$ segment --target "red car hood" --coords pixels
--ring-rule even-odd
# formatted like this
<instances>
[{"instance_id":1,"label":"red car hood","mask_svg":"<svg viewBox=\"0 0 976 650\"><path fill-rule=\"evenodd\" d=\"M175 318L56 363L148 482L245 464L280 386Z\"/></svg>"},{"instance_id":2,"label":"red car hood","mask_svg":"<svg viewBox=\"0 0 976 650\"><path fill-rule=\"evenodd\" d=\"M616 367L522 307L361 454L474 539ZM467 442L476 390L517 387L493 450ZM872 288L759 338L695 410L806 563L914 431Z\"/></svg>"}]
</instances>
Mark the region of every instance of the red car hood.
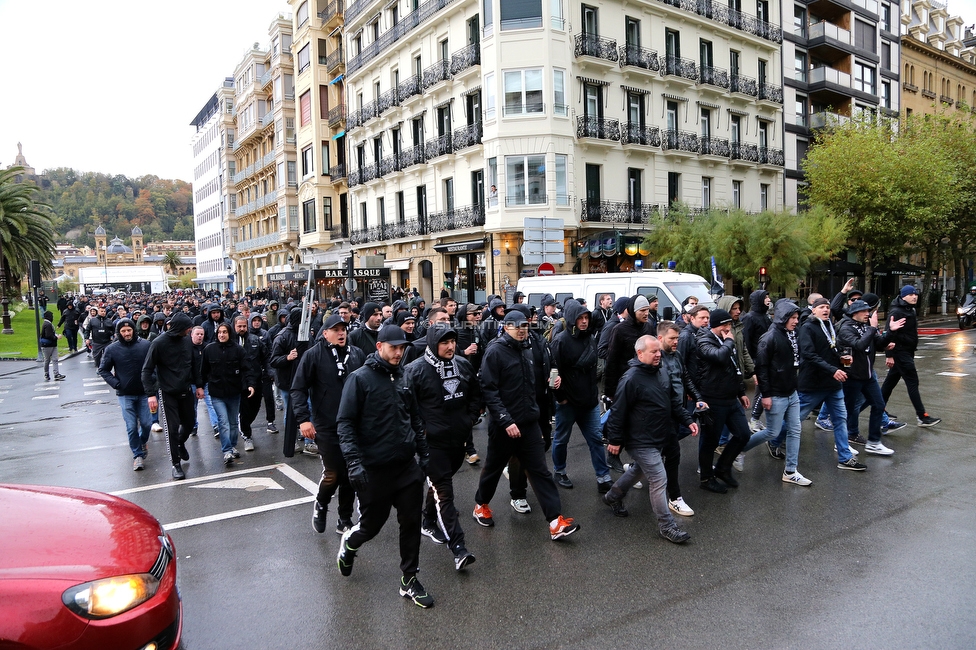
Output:
<instances>
[{"instance_id":1,"label":"red car hood","mask_svg":"<svg viewBox=\"0 0 976 650\"><path fill-rule=\"evenodd\" d=\"M121 498L87 490L57 487L0 484L0 579L50 579L67 580L76 584L96 579L124 574L148 572L159 555L161 543L159 537L164 534L156 519L143 509Z\"/></svg>"}]
</instances>

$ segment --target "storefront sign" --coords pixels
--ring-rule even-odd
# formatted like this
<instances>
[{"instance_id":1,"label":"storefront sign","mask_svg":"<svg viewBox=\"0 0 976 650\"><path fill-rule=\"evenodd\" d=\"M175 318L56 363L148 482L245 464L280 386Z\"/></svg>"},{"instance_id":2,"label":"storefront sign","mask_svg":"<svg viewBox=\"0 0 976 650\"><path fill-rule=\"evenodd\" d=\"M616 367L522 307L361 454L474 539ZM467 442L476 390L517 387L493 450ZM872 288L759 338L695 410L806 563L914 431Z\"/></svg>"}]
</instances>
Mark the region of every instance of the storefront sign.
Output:
<instances>
[{"instance_id":1,"label":"storefront sign","mask_svg":"<svg viewBox=\"0 0 976 650\"><path fill-rule=\"evenodd\" d=\"M484 240L476 240L472 241L441 244L433 246L436 251L443 253L456 253L481 250L485 248Z\"/></svg>"}]
</instances>

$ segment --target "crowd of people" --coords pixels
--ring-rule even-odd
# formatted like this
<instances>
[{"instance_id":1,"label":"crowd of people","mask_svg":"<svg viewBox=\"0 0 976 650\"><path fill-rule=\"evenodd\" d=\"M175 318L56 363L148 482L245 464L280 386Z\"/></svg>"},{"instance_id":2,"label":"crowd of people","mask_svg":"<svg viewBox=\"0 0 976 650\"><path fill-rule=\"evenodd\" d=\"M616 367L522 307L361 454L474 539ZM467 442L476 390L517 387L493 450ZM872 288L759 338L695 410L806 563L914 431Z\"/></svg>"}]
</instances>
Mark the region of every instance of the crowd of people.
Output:
<instances>
[{"instance_id":1,"label":"crowd of people","mask_svg":"<svg viewBox=\"0 0 976 650\"><path fill-rule=\"evenodd\" d=\"M203 399L226 466L254 447L253 424L264 405L268 434L276 434L275 408L284 409L283 453L318 455L323 469L312 513L314 531L325 532L330 501L337 495L338 570L349 577L357 556L397 509L401 563L400 594L425 608L434 600L417 578L422 537L449 549L457 572L476 562L466 544L452 479L463 463L480 464L472 429L487 418L487 447L472 510L477 526L494 526L493 498L503 475L509 482L511 508L520 515L532 513L526 490L531 486L554 541L573 535L581 526L563 511L559 489L574 489L566 449L576 427L586 443L599 497L617 517L629 516L624 500L631 489L646 486L661 537L676 544L690 539L677 520L695 515L683 496L679 478L681 439L697 435L700 489L719 494L737 488L747 451L760 446L784 463L782 482L807 488L814 482L798 471L801 422L817 410L817 428L833 430L838 470L866 471L858 454L891 456L882 436L905 425L884 409L894 387L903 378L921 427L939 424L922 405L913 358L918 341L915 288L906 285L890 306L882 328L878 296L856 290L851 282L831 300L814 292L803 307L759 289L747 299L722 295L714 309L689 296L676 322L659 320L655 295L600 296L594 311L572 297L560 305L548 294L537 310L516 293L514 305L492 295L484 305L460 304L447 295L428 306L416 295L383 302L336 299L312 303L305 313L298 301L202 294L109 297L96 303L83 296L65 302L60 323L74 351L79 331L104 380L117 391L136 471L143 469L152 428L165 434L174 481L185 478L186 440L198 432L197 403ZM874 360L884 352L888 376L880 386ZM859 413L870 408L866 439L860 432ZM310 335L303 341L303 315Z\"/></svg>"}]
</instances>

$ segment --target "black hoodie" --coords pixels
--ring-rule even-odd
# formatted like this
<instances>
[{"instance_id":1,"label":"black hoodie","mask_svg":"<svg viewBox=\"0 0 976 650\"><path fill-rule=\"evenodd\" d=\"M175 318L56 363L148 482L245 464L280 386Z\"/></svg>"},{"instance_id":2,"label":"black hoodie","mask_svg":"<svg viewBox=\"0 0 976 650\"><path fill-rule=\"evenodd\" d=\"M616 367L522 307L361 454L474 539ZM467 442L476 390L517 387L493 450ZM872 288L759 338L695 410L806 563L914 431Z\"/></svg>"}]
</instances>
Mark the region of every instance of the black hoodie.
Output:
<instances>
[{"instance_id":1,"label":"black hoodie","mask_svg":"<svg viewBox=\"0 0 976 650\"><path fill-rule=\"evenodd\" d=\"M619 382L606 427L607 436L612 445L622 445L628 448L662 448L674 432L673 420L688 426L693 422L683 404L683 399L675 388L667 371L658 366L647 365L635 358L628 361L629 368Z\"/></svg>"},{"instance_id":2,"label":"black hoodie","mask_svg":"<svg viewBox=\"0 0 976 650\"><path fill-rule=\"evenodd\" d=\"M270 364L274 370L276 386L283 390L290 390L293 376L299 361L308 347L308 342L298 342L297 335L301 321L302 313L300 309L294 309L289 312L287 326L280 331L274 340L270 354ZM293 360L288 360L288 354L294 349L298 351L298 357Z\"/></svg>"},{"instance_id":3,"label":"black hoodie","mask_svg":"<svg viewBox=\"0 0 976 650\"><path fill-rule=\"evenodd\" d=\"M193 351L193 346L190 336L182 334L192 327L192 322L189 317L180 312L175 314L170 321L170 329L152 341L142 371L142 382L147 395L155 396L158 389L167 394L182 395L188 393L191 385L203 386L199 364Z\"/></svg>"},{"instance_id":4,"label":"black hoodie","mask_svg":"<svg viewBox=\"0 0 976 650\"><path fill-rule=\"evenodd\" d=\"M886 356L892 356L899 353L914 353L918 345L918 331L916 307L897 297L891 303L888 315L888 321L906 319L905 325L897 331L890 332L889 339L897 345L894 349L886 352Z\"/></svg>"},{"instance_id":5,"label":"black hoodie","mask_svg":"<svg viewBox=\"0 0 976 650\"><path fill-rule=\"evenodd\" d=\"M753 359L757 356L759 339L769 329L771 322L768 314L769 308L764 302L770 292L763 290L758 290L751 293L749 298L750 310L740 318L743 328L743 335L746 348Z\"/></svg>"},{"instance_id":6,"label":"black hoodie","mask_svg":"<svg viewBox=\"0 0 976 650\"><path fill-rule=\"evenodd\" d=\"M852 365L845 369L851 379L861 381L871 380L873 367L877 350L885 348L894 334L899 331L888 331L883 335L879 333L878 329L868 324L855 321L850 315L846 315L839 324L837 334L840 344L852 348Z\"/></svg>"},{"instance_id":7,"label":"black hoodie","mask_svg":"<svg viewBox=\"0 0 976 650\"><path fill-rule=\"evenodd\" d=\"M131 319L125 318L117 320L116 329L117 340L106 348L103 354L98 371L99 376L120 395L130 395L137 396L145 394L140 374L150 347L150 343L135 334L135 325ZM133 339L127 343L119 333L120 328L125 325L134 329Z\"/></svg>"},{"instance_id":8,"label":"black hoodie","mask_svg":"<svg viewBox=\"0 0 976 650\"><path fill-rule=\"evenodd\" d=\"M786 322L792 314L800 312L799 307L790 300L780 299L775 303L773 324L759 340L755 362L755 371L760 392L763 397L787 397L797 390L797 376L799 360L799 345L796 330L790 334L785 328Z\"/></svg>"},{"instance_id":9,"label":"black hoodie","mask_svg":"<svg viewBox=\"0 0 976 650\"><path fill-rule=\"evenodd\" d=\"M621 377L628 369L628 362L636 356L635 347L636 341L643 335L656 336L656 324L652 324L649 319L643 324L636 319L634 304L638 296L634 295L629 299L626 317L610 330L610 338L608 347L606 368L604 372L605 392L606 396L614 396Z\"/></svg>"},{"instance_id":10,"label":"black hoodie","mask_svg":"<svg viewBox=\"0 0 976 650\"><path fill-rule=\"evenodd\" d=\"M336 417L344 384L349 375L364 364L365 356L359 348L348 344L343 347L334 346L323 340L303 355L297 366L291 385L291 404L298 425L311 420L316 432L316 441L320 446L325 443L338 443ZM341 377L337 359L341 362L343 370ZM311 412L307 405L311 398Z\"/></svg>"},{"instance_id":11,"label":"black hoodie","mask_svg":"<svg viewBox=\"0 0 976 650\"><path fill-rule=\"evenodd\" d=\"M572 406L585 409L594 407L598 404L599 396L596 368L597 364L596 345L590 329L582 330L578 329L577 322L582 316L589 316L589 311L575 300L568 300L564 312L567 327L555 337L550 346L553 365L558 369L561 380L560 388L555 391L556 402L568 401Z\"/></svg>"}]
</instances>

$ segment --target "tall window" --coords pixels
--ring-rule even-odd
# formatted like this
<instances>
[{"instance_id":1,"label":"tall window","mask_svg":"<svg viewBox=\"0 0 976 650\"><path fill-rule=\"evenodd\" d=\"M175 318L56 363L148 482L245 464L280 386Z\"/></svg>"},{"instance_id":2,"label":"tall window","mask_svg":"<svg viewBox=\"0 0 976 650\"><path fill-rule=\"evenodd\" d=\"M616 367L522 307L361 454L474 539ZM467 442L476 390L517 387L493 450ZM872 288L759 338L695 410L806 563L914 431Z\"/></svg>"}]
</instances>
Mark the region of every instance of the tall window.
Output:
<instances>
[{"instance_id":1,"label":"tall window","mask_svg":"<svg viewBox=\"0 0 976 650\"><path fill-rule=\"evenodd\" d=\"M555 159L556 201L557 205L569 205L569 200L567 174L567 156L563 154L556 154Z\"/></svg>"},{"instance_id":2,"label":"tall window","mask_svg":"<svg viewBox=\"0 0 976 650\"><path fill-rule=\"evenodd\" d=\"M403 190L395 193L396 209L397 223L404 223L406 219L405 208L405 199Z\"/></svg>"},{"instance_id":3,"label":"tall window","mask_svg":"<svg viewBox=\"0 0 976 650\"><path fill-rule=\"evenodd\" d=\"M507 115L543 112L542 69L529 69L525 70L508 71L504 72L505 94L505 114Z\"/></svg>"},{"instance_id":4,"label":"tall window","mask_svg":"<svg viewBox=\"0 0 976 650\"><path fill-rule=\"evenodd\" d=\"M795 102L795 124L804 127L808 126L807 120L808 116L808 105L806 96L797 95Z\"/></svg>"},{"instance_id":5,"label":"tall window","mask_svg":"<svg viewBox=\"0 0 976 650\"><path fill-rule=\"evenodd\" d=\"M545 155L532 155L530 156L509 156L505 158L506 166L506 205L546 204L545 181Z\"/></svg>"},{"instance_id":6,"label":"tall window","mask_svg":"<svg viewBox=\"0 0 976 650\"><path fill-rule=\"evenodd\" d=\"M876 94L875 83L875 69L859 62L855 62L853 80L855 89L874 95Z\"/></svg>"},{"instance_id":7,"label":"tall window","mask_svg":"<svg viewBox=\"0 0 976 650\"><path fill-rule=\"evenodd\" d=\"M732 201L733 207L737 209L741 207L741 199L742 181L734 180L732 182Z\"/></svg>"},{"instance_id":8,"label":"tall window","mask_svg":"<svg viewBox=\"0 0 976 650\"><path fill-rule=\"evenodd\" d=\"M298 52L298 70L300 74L306 70L310 65L310 43L306 43Z\"/></svg>"},{"instance_id":9,"label":"tall window","mask_svg":"<svg viewBox=\"0 0 976 650\"><path fill-rule=\"evenodd\" d=\"M644 97L642 93L627 92L627 118L629 126L635 128L643 128L645 125Z\"/></svg>"},{"instance_id":10,"label":"tall window","mask_svg":"<svg viewBox=\"0 0 976 650\"><path fill-rule=\"evenodd\" d=\"M443 180L444 189L445 207L448 212L453 212L455 207L454 186L453 178L448 178Z\"/></svg>"},{"instance_id":11,"label":"tall window","mask_svg":"<svg viewBox=\"0 0 976 650\"><path fill-rule=\"evenodd\" d=\"M426 185L420 185L416 187L417 201L417 208L418 218L426 218L427 214L427 200Z\"/></svg>"},{"instance_id":12,"label":"tall window","mask_svg":"<svg viewBox=\"0 0 976 650\"><path fill-rule=\"evenodd\" d=\"M551 28L561 30L565 29L565 20L563 12L563 0L550 0L551 22Z\"/></svg>"},{"instance_id":13,"label":"tall window","mask_svg":"<svg viewBox=\"0 0 976 650\"><path fill-rule=\"evenodd\" d=\"M308 2L303 2L299 7L296 13L296 21L299 27L305 24L308 20L308 12L309 14Z\"/></svg>"},{"instance_id":14,"label":"tall window","mask_svg":"<svg viewBox=\"0 0 976 650\"><path fill-rule=\"evenodd\" d=\"M707 108L701 106L700 113L701 135L703 139L708 140L711 135L711 120L710 122L711 111Z\"/></svg>"},{"instance_id":15,"label":"tall window","mask_svg":"<svg viewBox=\"0 0 976 650\"><path fill-rule=\"evenodd\" d=\"M794 9L794 14L793 27L795 35L805 38L807 34L807 15L806 8L795 4Z\"/></svg>"},{"instance_id":16,"label":"tall window","mask_svg":"<svg viewBox=\"0 0 976 650\"><path fill-rule=\"evenodd\" d=\"M553 99L554 105L553 110L553 114L557 115L566 116L568 112L568 108L565 91L565 71L558 69L553 69Z\"/></svg>"},{"instance_id":17,"label":"tall window","mask_svg":"<svg viewBox=\"0 0 976 650\"><path fill-rule=\"evenodd\" d=\"M368 230L368 225L367 206L365 202L361 202L360 205L361 229L364 230Z\"/></svg>"},{"instance_id":18,"label":"tall window","mask_svg":"<svg viewBox=\"0 0 976 650\"><path fill-rule=\"evenodd\" d=\"M881 67L887 70L892 70L891 55L891 46L888 42L883 42L881 46Z\"/></svg>"},{"instance_id":19,"label":"tall window","mask_svg":"<svg viewBox=\"0 0 976 650\"><path fill-rule=\"evenodd\" d=\"M377 205L378 223L382 226L386 224L385 213L385 197L377 197Z\"/></svg>"},{"instance_id":20,"label":"tall window","mask_svg":"<svg viewBox=\"0 0 976 650\"><path fill-rule=\"evenodd\" d=\"M330 173L331 166L329 142L324 140L321 144L321 162L322 166L321 175L327 175Z\"/></svg>"},{"instance_id":21,"label":"tall window","mask_svg":"<svg viewBox=\"0 0 976 650\"><path fill-rule=\"evenodd\" d=\"M679 201L680 201L680 173L672 172L668 172L668 205L670 206Z\"/></svg>"},{"instance_id":22,"label":"tall window","mask_svg":"<svg viewBox=\"0 0 976 650\"><path fill-rule=\"evenodd\" d=\"M316 231L316 219L315 200L314 199L303 202L302 207L303 233L311 233Z\"/></svg>"},{"instance_id":23,"label":"tall window","mask_svg":"<svg viewBox=\"0 0 976 650\"><path fill-rule=\"evenodd\" d=\"M708 177L702 177L702 208L709 209L711 202L711 188L712 178Z\"/></svg>"},{"instance_id":24,"label":"tall window","mask_svg":"<svg viewBox=\"0 0 976 650\"><path fill-rule=\"evenodd\" d=\"M730 115L730 141L732 145L738 145L740 141L741 127L741 116L737 115Z\"/></svg>"},{"instance_id":25,"label":"tall window","mask_svg":"<svg viewBox=\"0 0 976 650\"><path fill-rule=\"evenodd\" d=\"M333 218L332 209L332 197L323 197L323 229L327 231L333 228L332 216Z\"/></svg>"},{"instance_id":26,"label":"tall window","mask_svg":"<svg viewBox=\"0 0 976 650\"><path fill-rule=\"evenodd\" d=\"M312 146L304 147L301 153L302 171L302 177L306 178L310 176L314 173L313 156L313 150Z\"/></svg>"},{"instance_id":27,"label":"tall window","mask_svg":"<svg viewBox=\"0 0 976 650\"><path fill-rule=\"evenodd\" d=\"M494 73L485 74L485 119L494 119L496 114L496 94L494 84Z\"/></svg>"},{"instance_id":28,"label":"tall window","mask_svg":"<svg viewBox=\"0 0 976 650\"><path fill-rule=\"evenodd\" d=\"M807 82L807 56L805 52L795 51L794 78L796 81Z\"/></svg>"},{"instance_id":29,"label":"tall window","mask_svg":"<svg viewBox=\"0 0 976 650\"><path fill-rule=\"evenodd\" d=\"M887 109L892 109L891 94L891 83L888 81L883 81L881 84L881 91L880 100L881 106Z\"/></svg>"},{"instance_id":30,"label":"tall window","mask_svg":"<svg viewBox=\"0 0 976 650\"><path fill-rule=\"evenodd\" d=\"M855 20L854 39L854 47L862 49L874 53L877 51L876 46L876 31L875 26L860 20Z\"/></svg>"},{"instance_id":31,"label":"tall window","mask_svg":"<svg viewBox=\"0 0 976 650\"><path fill-rule=\"evenodd\" d=\"M760 210L765 212L768 208L768 198L770 186L769 184L761 183L760 186Z\"/></svg>"},{"instance_id":32,"label":"tall window","mask_svg":"<svg viewBox=\"0 0 976 650\"><path fill-rule=\"evenodd\" d=\"M537 28L542 26L542 0L500 0L500 14L501 30L507 30Z\"/></svg>"},{"instance_id":33,"label":"tall window","mask_svg":"<svg viewBox=\"0 0 976 650\"><path fill-rule=\"evenodd\" d=\"M291 187L297 187L296 166L296 161L287 161L287 169L288 185Z\"/></svg>"},{"instance_id":34,"label":"tall window","mask_svg":"<svg viewBox=\"0 0 976 650\"><path fill-rule=\"evenodd\" d=\"M300 125L303 127L311 123L311 98L310 91L307 91L300 96Z\"/></svg>"},{"instance_id":35,"label":"tall window","mask_svg":"<svg viewBox=\"0 0 976 650\"><path fill-rule=\"evenodd\" d=\"M891 5L883 2L880 5L881 13L880 15L881 19L880 24L882 29L887 32L892 33Z\"/></svg>"}]
</instances>

